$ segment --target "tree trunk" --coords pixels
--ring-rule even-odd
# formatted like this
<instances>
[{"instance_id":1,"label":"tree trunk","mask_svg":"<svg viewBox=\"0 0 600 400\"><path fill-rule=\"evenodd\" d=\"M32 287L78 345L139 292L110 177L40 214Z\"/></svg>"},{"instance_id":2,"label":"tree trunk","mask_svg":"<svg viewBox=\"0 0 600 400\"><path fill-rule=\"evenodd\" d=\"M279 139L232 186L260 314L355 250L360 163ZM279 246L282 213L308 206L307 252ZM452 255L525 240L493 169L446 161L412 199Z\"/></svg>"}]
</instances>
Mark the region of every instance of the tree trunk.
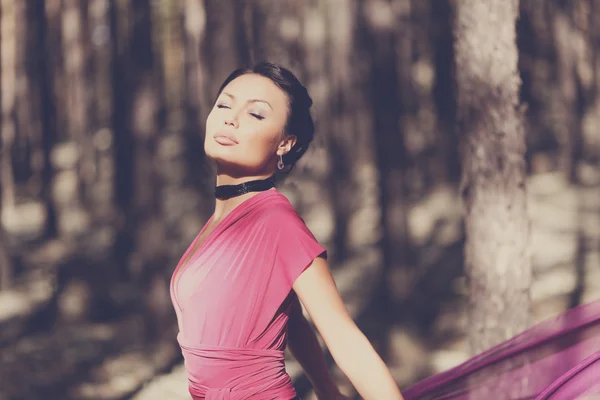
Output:
<instances>
[{"instance_id":1,"label":"tree trunk","mask_svg":"<svg viewBox=\"0 0 600 400\"><path fill-rule=\"evenodd\" d=\"M581 117L579 111L581 100L581 81L577 73L581 66L587 67L585 58L586 42L582 32L585 27L581 25L587 21L575 21L577 14L577 5L572 3L564 6L554 4L552 8L553 12L552 28L556 49L556 63L558 84L555 88L556 92L553 97L557 103L553 113L558 132L557 139L560 144L558 169L564 173L569 181L576 182L577 178L576 173L581 151L581 128L579 124ZM582 43L578 46L574 46L573 43Z\"/></svg>"},{"instance_id":2,"label":"tree trunk","mask_svg":"<svg viewBox=\"0 0 600 400\"><path fill-rule=\"evenodd\" d=\"M64 55L66 101L63 103L66 121L66 130L69 139L77 145L79 156L77 170L83 195L82 203L86 201L96 178L95 157L93 143L90 137L89 123L90 119L90 88L88 79L89 59L90 53L87 40L87 13L78 0L64 0L61 18Z\"/></svg>"},{"instance_id":3,"label":"tree trunk","mask_svg":"<svg viewBox=\"0 0 600 400\"><path fill-rule=\"evenodd\" d=\"M160 13L161 2L153 3L149 0L119 1L111 12L112 37L114 49L113 57L113 104L115 139L115 190L123 225L119 229L115 250L117 257L125 263L128 277L141 294L139 299L142 307L151 316L154 306L161 308L164 301L159 298L159 305L152 303L157 297L157 272L163 271L168 263L165 257L167 240L164 216L162 212L161 200L164 181L161 177L159 160L160 114L164 111L162 99L163 91L159 74L165 72L160 70L160 43L156 41L160 33L156 31L160 26L156 18ZM161 334L162 327L150 317L146 319L147 335L145 339L149 340Z\"/></svg>"},{"instance_id":4,"label":"tree trunk","mask_svg":"<svg viewBox=\"0 0 600 400\"><path fill-rule=\"evenodd\" d=\"M2 114L1 118L2 134L2 147L0 171L1 177L0 181L2 198L3 214L14 210L15 204L15 188L12 153L16 135L16 112L17 88L16 82L18 59L18 50L17 45L19 24L23 21L18 21L19 11L22 5L17 5L9 0L2 0L1 5L1 21L2 33L0 45L1 53L1 96Z\"/></svg>"},{"instance_id":5,"label":"tree trunk","mask_svg":"<svg viewBox=\"0 0 600 400\"><path fill-rule=\"evenodd\" d=\"M4 227L0 225L0 292L11 288L13 284L13 267L11 262L9 249L7 241L6 234L4 231Z\"/></svg>"},{"instance_id":6,"label":"tree trunk","mask_svg":"<svg viewBox=\"0 0 600 400\"><path fill-rule=\"evenodd\" d=\"M438 178L451 182L457 182L460 172L460 163L457 146L453 146L457 141L455 104L454 67L453 61L454 57L452 42L452 8L450 0L430 0L431 19L429 33L431 42L435 75L433 93L435 104L435 114L438 121L435 128L437 132L436 136L437 150L435 171Z\"/></svg>"},{"instance_id":7,"label":"tree trunk","mask_svg":"<svg viewBox=\"0 0 600 400\"><path fill-rule=\"evenodd\" d=\"M153 217L157 232L161 232L162 252L147 261L155 263L145 278L145 303L149 318L147 322L151 330L160 335L172 335L171 329L164 329L172 326L173 319L172 306L169 295L169 282L175 264L169 263L180 256L178 245L184 242L179 234L185 217L187 195L181 196L185 192L187 180L186 167L186 139L184 135L184 114L183 106L185 98L183 88L185 80L184 44L180 9L184 5L176 2L159 2L153 6L154 45L155 65L162 78L157 81L162 90L157 96L162 116L158 129L162 129L162 133L156 137L155 163L161 166L159 171L155 172L156 189L158 196L156 213Z\"/></svg>"},{"instance_id":8,"label":"tree trunk","mask_svg":"<svg viewBox=\"0 0 600 400\"><path fill-rule=\"evenodd\" d=\"M303 77L301 72L303 56L301 46L300 30L301 24L300 19L307 8L307 4L290 0L254 0L254 4L251 21L253 34L252 53L257 61L270 61L279 63L292 70L302 81ZM240 56L245 55L241 52Z\"/></svg>"},{"instance_id":9,"label":"tree trunk","mask_svg":"<svg viewBox=\"0 0 600 400\"><path fill-rule=\"evenodd\" d=\"M379 176L379 221L382 231L380 242L383 268L370 306L376 313L381 326L373 334L374 344L382 356L386 359L390 356L388 346L386 321L400 316L393 300L405 297L408 260L406 198L406 168L408 164L408 156L404 142L406 126L401 123L409 119L408 112L412 91L412 81L410 77L413 47L412 32L410 24L410 0L396 0L383 2L370 0L362 3L359 9L359 26L364 38L363 51L369 61L369 75L365 88L369 96L372 139L375 147L375 159Z\"/></svg>"},{"instance_id":10,"label":"tree trunk","mask_svg":"<svg viewBox=\"0 0 600 400\"><path fill-rule=\"evenodd\" d=\"M16 185L24 190L24 197L38 201L42 186L43 157L42 144L43 138L41 121L39 92L40 82L39 66L44 63L43 52L38 50L43 48L38 41L38 31L40 27L36 22L36 11L34 2L25 2L18 6L21 21L18 30L19 54L20 65L17 66L17 76L16 80L17 90L16 110L17 134L17 147L19 155L16 166Z\"/></svg>"},{"instance_id":11,"label":"tree trunk","mask_svg":"<svg viewBox=\"0 0 600 400\"><path fill-rule=\"evenodd\" d=\"M114 12L111 23L114 28L112 36L115 53L113 53L113 104L115 136L116 169L115 180L118 205L127 220L128 229L135 230L138 225L157 213L159 207L155 176L154 157L158 132L158 115L160 104L160 82L157 78L155 55L152 39L153 23L149 0L138 0L131 2L119 2Z\"/></svg>"},{"instance_id":12,"label":"tree trunk","mask_svg":"<svg viewBox=\"0 0 600 400\"><path fill-rule=\"evenodd\" d=\"M457 113L462 150L462 179L461 188L466 210L466 242L465 247L466 269L470 287L470 321L468 334L471 351L476 354L514 336L528 327L530 319L530 289L532 277L532 269L528 246L529 238L529 224L526 209L525 174L525 135L519 103L520 80L517 68L517 53L515 25L518 14L518 0L458 0L456 4L456 17L454 29L457 90Z\"/></svg>"},{"instance_id":13,"label":"tree trunk","mask_svg":"<svg viewBox=\"0 0 600 400\"><path fill-rule=\"evenodd\" d=\"M146 247L153 232L144 231L144 225L148 224L158 229L160 217L160 182L157 175L157 139L161 130L159 124L159 113L162 109L161 96L161 86L158 77L159 56L154 48L153 37L156 21L151 10L152 5L150 0L134 0L131 9L132 16L130 43L132 51L129 55L129 62L131 85L129 94L129 122L128 129L132 132L134 143L133 154L133 180L134 186L130 211L139 241L136 249L140 256L139 260L149 261L153 258L145 252L161 251L156 246L160 241L152 246Z\"/></svg>"},{"instance_id":14,"label":"tree trunk","mask_svg":"<svg viewBox=\"0 0 600 400\"><path fill-rule=\"evenodd\" d=\"M243 40L245 30L241 12L243 8L234 0L204 0L204 4L206 20L205 40L202 47L202 52L205 59L205 64L208 74L212 78L206 82L211 103L215 101L216 92L221 83L232 70L250 62L250 56L249 51Z\"/></svg>"},{"instance_id":15,"label":"tree trunk","mask_svg":"<svg viewBox=\"0 0 600 400\"><path fill-rule=\"evenodd\" d=\"M133 51L130 42L132 18L128 0L120 0L115 2L109 10L110 28L111 67L112 85L112 119L114 135L114 168L116 172L114 176L114 184L115 206L123 215L123 220L128 221L125 217L130 210L134 187L133 168L133 151L134 145L132 132L129 128L130 121L131 95L131 73L129 65L129 54ZM117 249L117 252L128 252L124 249ZM128 229L120 224L119 229Z\"/></svg>"},{"instance_id":16,"label":"tree trunk","mask_svg":"<svg viewBox=\"0 0 600 400\"><path fill-rule=\"evenodd\" d=\"M42 134L41 142L43 166L41 173L41 198L45 205L46 211L46 222L44 236L49 237L57 236L58 230L56 212L52 191L52 181L54 177L54 167L51 162L51 152L57 137L57 120L56 103L54 93L53 81L55 66L53 60L51 43L53 39L58 42L49 32L49 23L53 23L47 17L46 3L37 1L35 12L35 22L38 45L45 50L40 57L38 65L39 81L40 114Z\"/></svg>"},{"instance_id":17,"label":"tree trunk","mask_svg":"<svg viewBox=\"0 0 600 400\"><path fill-rule=\"evenodd\" d=\"M92 90L87 94L91 94L88 123L90 134L94 144L92 165L95 171L94 184L90 189L90 197L91 209L97 222L105 226L113 222L115 214L114 193L113 181L116 173L113 162L115 134L112 126L113 110L113 93L114 89L111 84L111 65L112 61L111 46L110 11L115 6L114 2L106 0L90 0L87 4L87 21L86 30L89 37L89 56L90 60L87 77L88 85Z\"/></svg>"},{"instance_id":18,"label":"tree trunk","mask_svg":"<svg viewBox=\"0 0 600 400\"><path fill-rule=\"evenodd\" d=\"M193 0L186 0L182 7L182 16L184 23L183 41L185 47L184 51L185 61L185 84L183 88L186 95L186 103L188 108L187 121L191 129L200 129L204 124L204 120L208 115L208 108L211 107L212 99L216 94L211 95L207 95L206 91L207 85L206 83L208 75L202 59L200 50L205 39L206 31L206 11L204 7L200 2ZM201 132L195 132L196 135Z\"/></svg>"}]
</instances>

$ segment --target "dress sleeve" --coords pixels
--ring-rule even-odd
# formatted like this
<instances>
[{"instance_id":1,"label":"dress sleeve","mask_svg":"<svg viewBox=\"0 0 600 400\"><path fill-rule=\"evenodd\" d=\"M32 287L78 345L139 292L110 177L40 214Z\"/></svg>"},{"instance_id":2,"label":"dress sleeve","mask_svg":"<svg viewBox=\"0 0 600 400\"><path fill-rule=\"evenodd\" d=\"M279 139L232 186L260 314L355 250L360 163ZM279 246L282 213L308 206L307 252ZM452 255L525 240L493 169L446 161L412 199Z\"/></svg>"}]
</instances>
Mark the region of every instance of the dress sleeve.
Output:
<instances>
[{"instance_id":1,"label":"dress sleeve","mask_svg":"<svg viewBox=\"0 0 600 400\"><path fill-rule=\"evenodd\" d=\"M291 288L296 280L312 262L316 258L320 256L326 259L327 255L326 249L319 243L295 210L291 209L278 213L276 221L277 226L276 230L277 234L276 246L277 262L277 267L282 270L287 285Z\"/></svg>"}]
</instances>

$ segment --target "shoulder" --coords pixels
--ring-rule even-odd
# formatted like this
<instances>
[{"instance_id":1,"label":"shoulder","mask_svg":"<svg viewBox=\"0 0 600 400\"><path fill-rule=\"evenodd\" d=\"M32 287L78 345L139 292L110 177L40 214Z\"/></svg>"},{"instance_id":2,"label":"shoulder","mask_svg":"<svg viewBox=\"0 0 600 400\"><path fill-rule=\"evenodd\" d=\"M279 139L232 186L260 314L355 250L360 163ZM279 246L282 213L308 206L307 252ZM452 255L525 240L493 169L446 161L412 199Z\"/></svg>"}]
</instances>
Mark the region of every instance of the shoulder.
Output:
<instances>
[{"instance_id":1,"label":"shoulder","mask_svg":"<svg viewBox=\"0 0 600 400\"><path fill-rule=\"evenodd\" d=\"M304 221L288 199L288 198L279 192L275 192L272 196L269 196L269 201L264 204L257 213L257 218L260 224L270 229L274 229L278 230L291 228L295 226L303 226L305 225Z\"/></svg>"},{"instance_id":2,"label":"shoulder","mask_svg":"<svg viewBox=\"0 0 600 400\"><path fill-rule=\"evenodd\" d=\"M273 195L269 196L268 200L263 204L258 213L258 218L265 220L272 220L275 218L288 218L299 217L298 213L290 202L287 197L279 192L275 192Z\"/></svg>"}]
</instances>

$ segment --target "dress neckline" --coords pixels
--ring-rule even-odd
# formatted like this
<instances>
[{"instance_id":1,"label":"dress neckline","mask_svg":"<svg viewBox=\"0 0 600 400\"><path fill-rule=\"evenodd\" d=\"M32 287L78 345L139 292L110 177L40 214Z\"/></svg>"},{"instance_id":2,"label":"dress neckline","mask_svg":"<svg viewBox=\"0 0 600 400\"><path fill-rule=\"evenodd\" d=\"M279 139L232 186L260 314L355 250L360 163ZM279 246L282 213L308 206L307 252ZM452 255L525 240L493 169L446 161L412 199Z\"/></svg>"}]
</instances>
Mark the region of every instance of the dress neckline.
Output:
<instances>
[{"instance_id":1,"label":"dress neckline","mask_svg":"<svg viewBox=\"0 0 600 400\"><path fill-rule=\"evenodd\" d=\"M230 211L215 227L205 238L198 248L196 248L196 243L209 226L214 217L214 212L209 218L194 239L187 250L181 258L174 271L171 281L171 288L174 293L174 297L180 310L181 308L177 295L176 286L180 280L182 275L188 267L217 236L221 231L225 229L242 216L244 211L248 209L261 199L280 193L275 189L271 189L258 193L244 200ZM193 254L188 254L191 250Z\"/></svg>"}]
</instances>

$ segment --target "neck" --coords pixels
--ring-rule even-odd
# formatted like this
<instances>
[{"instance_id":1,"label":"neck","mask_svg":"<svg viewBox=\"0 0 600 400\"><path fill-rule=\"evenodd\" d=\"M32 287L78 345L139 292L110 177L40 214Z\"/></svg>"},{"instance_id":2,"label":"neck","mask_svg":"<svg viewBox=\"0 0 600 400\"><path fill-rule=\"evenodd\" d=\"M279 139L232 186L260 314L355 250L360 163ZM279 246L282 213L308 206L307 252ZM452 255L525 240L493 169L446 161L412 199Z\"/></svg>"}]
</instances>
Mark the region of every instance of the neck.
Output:
<instances>
[{"instance_id":1,"label":"neck","mask_svg":"<svg viewBox=\"0 0 600 400\"><path fill-rule=\"evenodd\" d=\"M263 174L247 176L234 176L229 174L223 173L218 172L216 178L216 186L229 185L235 185L255 180L260 180L267 179L274 174Z\"/></svg>"},{"instance_id":2,"label":"neck","mask_svg":"<svg viewBox=\"0 0 600 400\"><path fill-rule=\"evenodd\" d=\"M258 194L260 192L249 192L238 196L225 199L216 198L214 215L214 219L218 221L224 217L236 207L244 201ZM272 174L266 174L247 176L234 176L224 173L217 173L216 182L216 186L231 185L238 185L247 182L266 179L272 176Z\"/></svg>"}]
</instances>

